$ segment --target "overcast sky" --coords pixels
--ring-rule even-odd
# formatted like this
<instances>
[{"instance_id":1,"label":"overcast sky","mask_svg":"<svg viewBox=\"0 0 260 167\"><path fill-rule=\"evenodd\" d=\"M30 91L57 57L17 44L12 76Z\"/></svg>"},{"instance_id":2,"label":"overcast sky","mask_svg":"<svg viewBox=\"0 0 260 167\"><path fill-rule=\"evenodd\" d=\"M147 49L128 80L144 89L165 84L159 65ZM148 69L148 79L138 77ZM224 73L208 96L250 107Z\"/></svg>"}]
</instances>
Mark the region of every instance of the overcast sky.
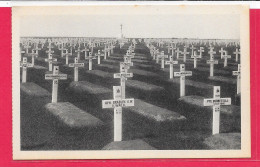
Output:
<instances>
[{"instance_id":1,"label":"overcast sky","mask_svg":"<svg viewBox=\"0 0 260 167\"><path fill-rule=\"evenodd\" d=\"M239 25L239 15L232 15L182 15L148 16L142 15L136 16L122 15L106 16L102 15L88 16L37 16L23 17L21 20L21 36L43 36L78 37L119 37L120 33L120 24L123 24L123 33L125 37L154 38L170 38L174 37L179 38L222 39L239 39L240 32Z\"/></svg>"}]
</instances>

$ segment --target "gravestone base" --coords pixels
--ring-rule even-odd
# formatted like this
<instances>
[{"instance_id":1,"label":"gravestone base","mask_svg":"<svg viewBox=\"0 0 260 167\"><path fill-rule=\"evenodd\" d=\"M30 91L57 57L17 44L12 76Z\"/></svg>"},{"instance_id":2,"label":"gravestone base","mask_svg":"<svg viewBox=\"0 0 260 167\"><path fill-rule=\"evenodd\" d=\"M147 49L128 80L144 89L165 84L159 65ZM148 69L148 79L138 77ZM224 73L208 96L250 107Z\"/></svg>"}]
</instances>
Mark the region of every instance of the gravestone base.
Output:
<instances>
[{"instance_id":1,"label":"gravestone base","mask_svg":"<svg viewBox=\"0 0 260 167\"><path fill-rule=\"evenodd\" d=\"M26 82L28 83L22 83L21 86L21 108L20 115L21 125L20 123L21 131L21 149L24 150L30 150L37 149L45 145L51 138L53 134L51 133L50 128L48 121L47 116L43 111L44 111L44 105L49 102L51 101L51 94L46 90L42 88L34 83Z\"/></svg>"},{"instance_id":2,"label":"gravestone base","mask_svg":"<svg viewBox=\"0 0 260 167\"><path fill-rule=\"evenodd\" d=\"M48 119L51 123L52 130L55 135L51 141L52 145L51 149L66 149L71 150L80 149L78 150L87 149L91 150L96 149L101 149L104 144L105 144L102 138L103 134L107 138L109 130L101 120L86 112L80 109L72 104L68 102L62 102L58 103L48 103L45 107L45 111L48 115Z\"/></svg>"},{"instance_id":3,"label":"gravestone base","mask_svg":"<svg viewBox=\"0 0 260 167\"><path fill-rule=\"evenodd\" d=\"M156 149L148 144L142 140L141 139L137 139L137 140L124 141L120 141L112 142L105 146L102 150L156 150Z\"/></svg>"},{"instance_id":4,"label":"gravestone base","mask_svg":"<svg viewBox=\"0 0 260 167\"><path fill-rule=\"evenodd\" d=\"M236 150L241 149L241 134L239 133L222 133L214 135L213 135L205 139L204 143L209 149L214 150Z\"/></svg>"},{"instance_id":5,"label":"gravestone base","mask_svg":"<svg viewBox=\"0 0 260 167\"><path fill-rule=\"evenodd\" d=\"M187 119L189 123L187 124L187 128L194 128L194 130L207 130L212 131L212 119L213 111L212 107L207 107L203 106L203 101L204 97L198 96L183 96L185 97L181 97L178 101L179 103L178 108L181 114L188 118ZM229 132L240 132L241 125L240 112L240 107L233 105L229 106L221 106L220 117L220 133Z\"/></svg>"},{"instance_id":6,"label":"gravestone base","mask_svg":"<svg viewBox=\"0 0 260 167\"><path fill-rule=\"evenodd\" d=\"M133 107L128 107L123 109L123 130L124 128L123 135L123 139L126 140L130 140L138 138L151 137L163 135L173 131L177 131L182 130L187 121L185 117L180 114L176 112L165 109L154 105L143 101L138 99L135 99L135 106Z\"/></svg>"},{"instance_id":7,"label":"gravestone base","mask_svg":"<svg viewBox=\"0 0 260 167\"><path fill-rule=\"evenodd\" d=\"M105 87L100 86L96 84L91 83L86 81L80 81L78 82L71 82L67 90L69 101L75 102L84 101L89 105L100 108L102 108L102 100L112 98L112 90Z\"/></svg>"}]
</instances>

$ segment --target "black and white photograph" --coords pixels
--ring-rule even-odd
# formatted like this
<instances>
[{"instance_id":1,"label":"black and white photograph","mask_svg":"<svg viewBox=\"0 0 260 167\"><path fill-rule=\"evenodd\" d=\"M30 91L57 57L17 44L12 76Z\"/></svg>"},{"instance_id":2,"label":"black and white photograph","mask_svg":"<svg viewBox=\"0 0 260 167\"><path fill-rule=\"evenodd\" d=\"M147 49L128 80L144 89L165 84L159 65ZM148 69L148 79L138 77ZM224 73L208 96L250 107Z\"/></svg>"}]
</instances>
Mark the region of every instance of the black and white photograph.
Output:
<instances>
[{"instance_id":1,"label":"black and white photograph","mask_svg":"<svg viewBox=\"0 0 260 167\"><path fill-rule=\"evenodd\" d=\"M186 6L170 5L105 5L76 6L13 7L12 30L13 118L13 159L107 159L130 158L227 158L250 157L250 117L249 10L248 6L242 5L215 6L199 5Z\"/></svg>"}]
</instances>

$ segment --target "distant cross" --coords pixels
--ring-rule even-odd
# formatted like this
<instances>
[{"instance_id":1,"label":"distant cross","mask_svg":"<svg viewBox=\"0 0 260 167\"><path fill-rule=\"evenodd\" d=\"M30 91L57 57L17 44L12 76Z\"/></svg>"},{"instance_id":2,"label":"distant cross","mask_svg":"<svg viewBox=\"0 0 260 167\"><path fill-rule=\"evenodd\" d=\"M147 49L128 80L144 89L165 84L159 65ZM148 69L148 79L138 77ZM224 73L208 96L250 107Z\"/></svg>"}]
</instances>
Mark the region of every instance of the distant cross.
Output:
<instances>
[{"instance_id":1,"label":"distant cross","mask_svg":"<svg viewBox=\"0 0 260 167\"><path fill-rule=\"evenodd\" d=\"M212 99L204 99L204 106L213 106L213 111L212 134L219 134L220 117L220 106L223 105L231 105L231 98L221 98L220 95L220 86L214 86L213 97Z\"/></svg>"},{"instance_id":2,"label":"distant cross","mask_svg":"<svg viewBox=\"0 0 260 167\"><path fill-rule=\"evenodd\" d=\"M77 83L78 79L78 68L80 67L84 67L84 63L80 63L79 64L78 59L76 56L74 59L74 63L70 63L69 66L70 67L74 67L74 81L76 81Z\"/></svg>"},{"instance_id":3,"label":"distant cross","mask_svg":"<svg viewBox=\"0 0 260 167\"><path fill-rule=\"evenodd\" d=\"M77 50L74 51L77 53L77 57L79 61L80 59L80 55L81 51L79 46Z\"/></svg>"},{"instance_id":4,"label":"distant cross","mask_svg":"<svg viewBox=\"0 0 260 167\"><path fill-rule=\"evenodd\" d=\"M49 55L47 60L46 58L45 61L49 63L49 71L52 71L52 66L53 62L56 62L58 60L56 58L52 58L52 55Z\"/></svg>"},{"instance_id":5,"label":"distant cross","mask_svg":"<svg viewBox=\"0 0 260 167\"><path fill-rule=\"evenodd\" d=\"M131 98L126 99L122 97L121 88L122 90L121 86L113 86L113 98L115 99L109 100L102 100L102 108L114 108L114 141L122 141L122 109L123 107L127 107L134 106L134 100L135 99Z\"/></svg>"},{"instance_id":6,"label":"distant cross","mask_svg":"<svg viewBox=\"0 0 260 167\"><path fill-rule=\"evenodd\" d=\"M237 76L237 94L241 93L241 66L242 65L238 64L238 71L234 71L231 73L235 76Z\"/></svg>"},{"instance_id":7,"label":"distant cross","mask_svg":"<svg viewBox=\"0 0 260 167\"><path fill-rule=\"evenodd\" d=\"M98 64L100 64L100 57L105 55L103 54L101 54L100 50L97 51L99 52L94 55L97 57L98 57Z\"/></svg>"},{"instance_id":8,"label":"distant cross","mask_svg":"<svg viewBox=\"0 0 260 167\"><path fill-rule=\"evenodd\" d=\"M64 52L62 51L66 50L68 50L63 47L63 42L61 45L61 48L58 49L61 51L61 57L65 56L64 55Z\"/></svg>"},{"instance_id":9,"label":"distant cross","mask_svg":"<svg viewBox=\"0 0 260 167\"><path fill-rule=\"evenodd\" d=\"M165 61L164 63L165 58L168 58L168 55L165 55L163 50L160 55L159 55L156 57L161 59L161 68L164 69Z\"/></svg>"},{"instance_id":10,"label":"distant cross","mask_svg":"<svg viewBox=\"0 0 260 167\"><path fill-rule=\"evenodd\" d=\"M224 59L224 67L228 66L227 65L227 59L232 57L230 56L232 55L228 55L227 52L228 51L224 51L225 54L223 55L221 55L221 59L225 58Z\"/></svg>"},{"instance_id":11,"label":"distant cross","mask_svg":"<svg viewBox=\"0 0 260 167\"><path fill-rule=\"evenodd\" d=\"M219 51L219 52L221 55L222 58L225 52L225 51L222 46L220 50Z\"/></svg>"},{"instance_id":12,"label":"distant cross","mask_svg":"<svg viewBox=\"0 0 260 167\"><path fill-rule=\"evenodd\" d=\"M202 58L200 54L198 55L196 51L195 50L191 57L192 58L194 59L194 68L197 68L197 60L198 58Z\"/></svg>"},{"instance_id":13,"label":"distant cross","mask_svg":"<svg viewBox=\"0 0 260 167\"><path fill-rule=\"evenodd\" d=\"M32 57L31 62L34 67L35 62L35 58L36 56L37 58L38 54L34 53L34 49L32 49L32 53L28 53L28 56Z\"/></svg>"},{"instance_id":14,"label":"distant cross","mask_svg":"<svg viewBox=\"0 0 260 167\"><path fill-rule=\"evenodd\" d=\"M21 50L20 53L20 61L21 61L23 56L25 53L25 51Z\"/></svg>"},{"instance_id":15,"label":"distant cross","mask_svg":"<svg viewBox=\"0 0 260 167\"><path fill-rule=\"evenodd\" d=\"M36 47L32 50L35 50L35 52L38 56L38 51L42 49L38 48L38 45L36 45Z\"/></svg>"},{"instance_id":16,"label":"distant cross","mask_svg":"<svg viewBox=\"0 0 260 167\"><path fill-rule=\"evenodd\" d=\"M187 53L187 48L185 46L183 53L182 51L183 57L183 62L186 62L186 55L190 53L188 51Z\"/></svg>"},{"instance_id":17,"label":"distant cross","mask_svg":"<svg viewBox=\"0 0 260 167\"><path fill-rule=\"evenodd\" d=\"M68 65L68 59L69 61L68 56L72 56L72 54L67 52L69 51L67 49L64 51L67 51L63 54L66 58L66 65Z\"/></svg>"},{"instance_id":18,"label":"distant cross","mask_svg":"<svg viewBox=\"0 0 260 167\"><path fill-rule=\"evenodd\" d=\"M239 49L237 47L235 52L233 52L236 56L236 62L238 62L238 56L240 53Z\"/></svg>"},{"instance_id":19,"label":"distant cross","mask_svg":"<svg viewBox=\"0 0 260 167\"><path fill-rule=\"evenodd\" d=\"M192 45L191 50L191 55L193 55L194 54L194 50L197 49L193 46L195 45Z\"/></svg>"},{"instance_id":20,"label":"distant cross","mask_svg":"<svg viewBox=\"0 0 260 167\"><path fill-rule=\"evenodd\" d=\"M213 77L214 75L214 64L218 64L218 60L214 60L214 55L212 54L210 54L210 60L207 60L207 64L210 64L210 76Z\"/></svg>"},{"instance_id":21,"label":"distant cross","mask_svg":"<svg viewBox=\"0 0 260 167\"><path fill-rule=\"evenodd\" d=\"M110 50L108 46L106 45L105 44L104 53L104 59L108 58L106 57L108 56L109 58L110 54Z\"/></svg>"},{"instance_id":22,"label":"distant cross","mask_svg":"<svg viewBox=\"0 0 260 167\"><path fill-rule=\"evenodd\" d=\"M88 57L87 52L91 51L89 49L85 47L85 49L81 50L81 52L85 52L84 55L85 55L85 59Z\"/></svg>"},{"instance_id":23,"label":"distant cross","mask_svg":"<svg viewBox=\"0 0 260 167\"><path fill-rule=\"evenodd\" d=\"M96 58L95 56L92 56L92 52L89 52L89 56L84 58L87 60L89 60L89 70L92 70L92 63L93 59L97 59Z\"/></svg>"},{"instance_id":24,"label":"distant cross","mask_svg":"<svg viewBox=\"0 0 260 167\"><path fill-rule=\"evenodd\" d=\"M180 97L185 96L185 77L188 76L192 76L192 71L185 71L185 64L180 64L180 72L174 72L174 76L179 77L180 77Z\"/></svg>"},{"instance_id":25,"label":"distant cross","mask_svg":"<svg viewBox=\"0 0 260 167\"><path fill-rule=\"evenodd\" d=\"M201 57L202 57L202 53L204 52L204 48L203 47L199 47L201 48L197 51L199 52Z\"/></svg>"},{"instance_id":26,"label":"distant cross","mask_svg":"<svg viewBox=\"0 0 260 167\"><path fill-rule=\"evenodd\" d=\"M27 78L26 80L27 76L27 68L33 67L33 64L28 63L27 61L27 57L23 57L23 61L21 62L20 67L22 67L22 83L26 83L26 82Z\"/></svg>"},{"instance_id":27,"label":"distant cross","mask_svg":"<svg viewBox=\"0 0 260 167\"><path fill-rule=\"evenodd\" d=\"M29 52L29 49L30 47L28 43L23 47L26 49L26 54L30 53Z\"/></svg>"},{"instance_id":28,"label":"distant cross","mask_svg":"<svg viewBox=\"0 0 260 167\"><path fill-rule=\"evenodd\" d=\"M51 74L45 74L45 80L53 80L52 89L52 103L57 103L58 91L58 80L66 80L67 78L67 74L59 74L59 66L54 66L53 71L53 73Z\"/></svg>"},{"instance_id":29,"label":"distant cross","mask_svg":"<svg viewBox=\"0 0 260 167\"><path fill-rule=\"evenodd\" d=\"M179 59L179 54L183 52L179 50L181 49L177 48L176 53L177 59Z\"/></svg>"},{"instance_id":30,"label":"distant cross","mask_svg":"<svg viewBox=\"0 0 260 167\"><path fill-rule=\"evenodd\" d=\"M48 54L48 57L52 55L52 54L55 52L51 50L51 48L45 52Z\"/></svg>"},{"instance_id":31,"label":"distant cross","mask_svg":"<svg viewBox=\"0 0 260 167\"><path fill-rule=\"evenodd\" d=\"M174 78L173 77L173 64L178 64L178 61L174 61L173 58L173 56L170 56L169 59L171 60L165 62L167 63L164 64L170 65L170 70L169 68L170 72L170 79Z\"/></svg>"},{"instance_id":32,"label":"distant cross","mask_svg":"<svg viewBox=\"0 0 260 167\"><path fill-rule=\"evenodd\" d=\"M168 47L169 51L168 53L171 51L172 54L170 55L174 56L174 52L176 48L176 46L175 48L172 44L172 47L171 45L169 49Z\"/></svg>"}]
</instances>

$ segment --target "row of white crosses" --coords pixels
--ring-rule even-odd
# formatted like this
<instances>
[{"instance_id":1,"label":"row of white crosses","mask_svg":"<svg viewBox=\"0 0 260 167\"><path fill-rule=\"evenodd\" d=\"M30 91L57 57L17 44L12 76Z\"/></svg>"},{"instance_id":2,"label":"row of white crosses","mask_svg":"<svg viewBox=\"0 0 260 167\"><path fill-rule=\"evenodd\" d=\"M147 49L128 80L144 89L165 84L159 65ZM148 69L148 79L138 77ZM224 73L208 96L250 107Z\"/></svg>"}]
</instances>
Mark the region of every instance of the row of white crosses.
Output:
<instances>
[{"instance_id":1,"label":"row of white crosses","mask_svg":"<svg viewBox=\"0 0 260 167\"><path fill-rule=\"evenodd\" d=\"M114 141L122 141L122 109L123 107L127 107L134 106L134 99L132 98L126 99L125 96L125 83L127 79L128 78L133 77L133 73L128 73L128 69L132 66L132 62L120 62L120 73L116 73L114 74L114 78L120 78L120 86L113 86L113 99L111 100L102 100L102 108L114 108ZM127 60L128 61L132 58L126 57L125 57Z\"/></svg>"}]
</instances>

